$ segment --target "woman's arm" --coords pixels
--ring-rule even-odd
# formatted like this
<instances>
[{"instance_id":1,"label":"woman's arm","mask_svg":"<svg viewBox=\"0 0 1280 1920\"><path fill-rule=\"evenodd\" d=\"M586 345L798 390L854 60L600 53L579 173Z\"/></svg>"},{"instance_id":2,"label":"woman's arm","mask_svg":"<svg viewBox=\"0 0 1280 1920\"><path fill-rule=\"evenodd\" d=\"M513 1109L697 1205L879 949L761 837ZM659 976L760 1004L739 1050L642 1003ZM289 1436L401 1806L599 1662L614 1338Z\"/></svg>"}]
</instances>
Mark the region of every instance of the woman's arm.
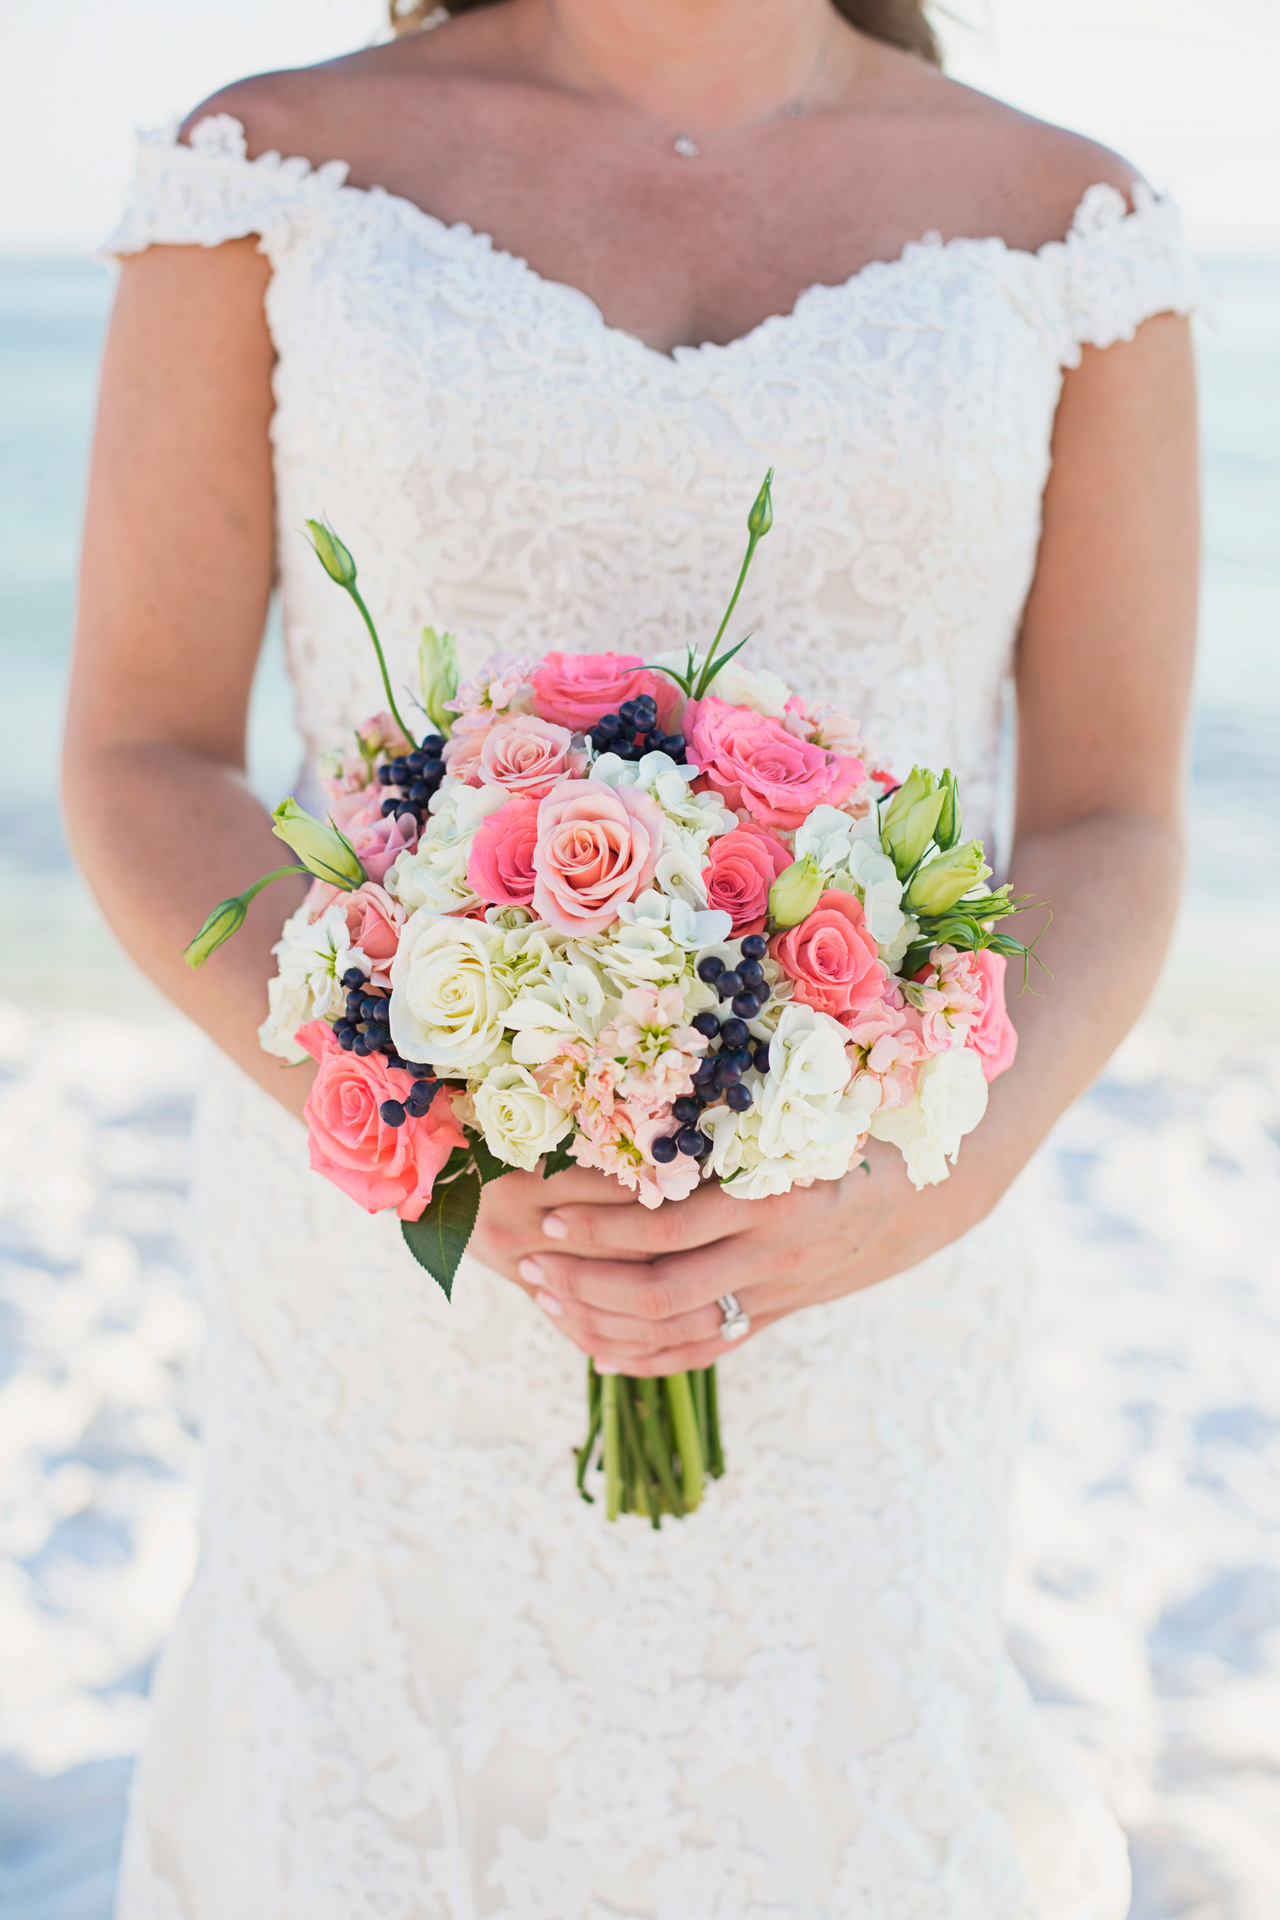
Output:
<instances>
[{"instance_id":1,"label":"woman's arm","mask_svg":"<svg viewBox=\"0 0 1280 1920\"><path fill-rule=\"evenodd\" d=\"M1196 615L1198 482L1192 354L1188 324L1170 315L1147 322L1132 343L1086 352L1082 366L1067 376L1057 419L1040 555L1018 654L1019 740L1017 827L1011 877L1016 891L1052 902L1053 919L1039 949L1054 976L1011 1002L1020 1045L1015 1066L993 1085L986 1119L964 1143L958 1168L944 1184L915 1193L896 1150L871 1142L871 1173L745 1204L708 1185L688 1200L647 1215L589 1204L559 1204L543 1221L544 1244L490 1231L485 1257L519 1271L566 1333L607 1365L638 1375L705 1366L723 1355L715 1296L734 1290L759 1329L786 1314L891 1277L956 1238L989 1212L1066 1106L1089 1085L1140 1011L1155 981L1172 927L1180 883L1183 740Z\"/></svg>"},{"instance_id":2,"label":"woman's arm","mask_svg":"<svg viewBox=\"0 0 1280 1920\"><path fill-rule=\"evenodd\" d=\"M252 238L214 248L159 246L125 262L107 341L89 491L75 654L64 754L64 797L70 837L82 869L120 941L147 974L266 1089L300 1112L313 1070L284 1068L257 1046L255 1029L265 1013L272 944L305 888L302 880L284 880L258 898L240 935L194 973L180 954L213 905L289 859L245 778L245 722L274 570L273 483L269 439L273 353L263 307L269 268Z\"/></svg>"}]
</instances>

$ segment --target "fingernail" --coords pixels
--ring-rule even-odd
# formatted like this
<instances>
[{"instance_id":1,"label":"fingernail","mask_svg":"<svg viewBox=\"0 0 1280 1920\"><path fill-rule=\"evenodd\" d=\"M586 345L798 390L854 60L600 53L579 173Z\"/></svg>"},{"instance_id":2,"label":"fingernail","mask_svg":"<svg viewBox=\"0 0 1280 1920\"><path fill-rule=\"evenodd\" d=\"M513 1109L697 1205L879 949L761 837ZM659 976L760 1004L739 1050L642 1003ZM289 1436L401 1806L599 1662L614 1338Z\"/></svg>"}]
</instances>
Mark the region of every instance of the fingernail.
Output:
<instances>
[{"instance_id":1,"label":"fingernail","mask_svg":"<svg viewBox=\"0 0 1280 1920\"><path fill-rule=\"evenodd\" d=\"M568 1230L563 1220L554 1214L546 1214L542 1223L542 1230L546 1236L558 1240L562 1240L568 1237Z\"/></svg>"},{"instance_id":2,"label":"fingernail","mask_svg":"<svg viewBox=\"0 0 1280 1920\"><path fill-rule=\"evenodd\" d=\"M619 1367L605 1361L595 1360L593 1364L596 1374L600 1376L617 1376L621 1371Z\"/></svg>"},{"instance_id":3,"label":"fingernail","mask_svg":"<svg viewBox=\"0 0 1280 1920\"><path fill-rule=\"evenodd\" d=\"M539 1291L535 1296L538 1305L551 1317L562 1317L564 1312L562 1304L552 1295L544 1291Z\"/></svg>"},{"instance_id":4,"label":"fingernail","mask_svg":"<svg viewBox=\"0 0 1280 1920\"><path fill-rule=\"evenodd\" d=\"M518 1270L520 1277L532 1285L539 1286L545 1284L545 1276L540 1263L532 1257L526 1257L519 1262Z\"/></svg>"}]
</instances>

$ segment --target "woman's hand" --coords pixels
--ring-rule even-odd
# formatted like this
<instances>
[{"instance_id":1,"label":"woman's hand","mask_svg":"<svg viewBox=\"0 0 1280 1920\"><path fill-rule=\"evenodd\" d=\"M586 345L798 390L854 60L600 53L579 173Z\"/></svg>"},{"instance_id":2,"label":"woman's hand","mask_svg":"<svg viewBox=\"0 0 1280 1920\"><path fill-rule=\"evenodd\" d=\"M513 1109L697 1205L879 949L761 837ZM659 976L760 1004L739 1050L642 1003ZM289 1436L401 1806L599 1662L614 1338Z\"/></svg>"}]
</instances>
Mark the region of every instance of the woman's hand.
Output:
<instances>
[{"instance_id":1,"label":"woman's hand","mask_svg":"<svg viewBox=\"0 0 1280 1920\"><path fill-rule=\"evenodd\" d=\"M722 1340L718 1298L731 1291L751 1317L752 1334L801 1308L840 1298L906 1269L966 1231L988 1208L976 1195L976 1183L955 1179L919 1195L911 1186L898 1151L869 1141L866 1154L869 1170L768 1199L736 1200L710 1182L681 1202L648 1211L603 1176L568 1172L544 1183L532 1174L506 1178L488 1188L475 1248L479 1256L516 1280L600 1370L645 1377L708 1367L733 1349Z\"/></svg>"}]
</instances>

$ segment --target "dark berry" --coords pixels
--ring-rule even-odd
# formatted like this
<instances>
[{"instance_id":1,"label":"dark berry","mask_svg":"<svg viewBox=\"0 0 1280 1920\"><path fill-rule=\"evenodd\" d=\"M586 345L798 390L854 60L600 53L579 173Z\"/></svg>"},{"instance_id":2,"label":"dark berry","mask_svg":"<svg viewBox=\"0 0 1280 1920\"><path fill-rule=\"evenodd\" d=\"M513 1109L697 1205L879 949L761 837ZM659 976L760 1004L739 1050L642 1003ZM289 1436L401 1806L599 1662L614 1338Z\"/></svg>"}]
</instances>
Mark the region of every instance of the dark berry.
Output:
<instances>
[{"instance_id":1,"label":"dark berry","mask_svg":"<svg viewBox=\"0 0 1280 1920\"><path fill-rule=\"evenodd\" d=\"M390 1031L388 1027L378 1024L374 1024L366 1027L365 1036L370 1052L380 1051L390 1042Z\"/></svg>"},{"instance_id":2,"label":"dark berry","mask_svg":"<svg viewBox=\"0 0 1280 1920\"><path fill-rule=\"evenodd\" d=\"M428 756L420 749L416 749L405 757L408 768L414 773L420 773Z\"/></svg>"},{"instance_id":3,"label":"dark berry","mask_svg":"<svg viewBox=\"0 0 1280 1920\"><path fill-rule=\"evenodd\" d=\"M745 959L756 961L763 960L767 953L768 947L767 939L761 934L751 934L744 937L741 942L741 951Z\"/></svg>"},{"instance_id":4,"label":"dark berry","mask_svg":"<svg viewBox=\"0 0 1280 1920\"><path fill-rule=\"evenodd\" d=\"M400 786L406 785L411 777L407 759L402 756L393 760L390 764L392 779L391 783Z\"/></svg>"},{"instance_id":5,"label":"dark berry","mask_svg":"<svg viewBox=\"0 0 1280 1920\"><path fill-rule=\"evenodd\" d=\"M762 979L750 989L762 1006L771 996L772 989L767 981Z\"/></svg>"},{"instance_id":6,"label":"dark berry","mask_svg":"<svg viewBox=\"0 0 1280 1920\"><path fill-rule=\"evenodd\" d=\"M759 1041L755 1047L753 1061L756 1070L763 1074L768 1074L770 1061L770 1049L768 1041Z\"/></svg>"},{"instance_id":7,"label":"dark berry","mask_svg":"<svg viewBox=\"0 0 1280 1920\"><path fill-rule=\"evenodd\" d=\"M620 715L616 713L605 713L596 724L596 730L607 739L611 740L616 738L625 731L624 725Z\"/></svg>"},{"instance_id":8,"label":"dark berry","mask_svg":"<svg viewBox=\"0 0 1280 1920\"><path fill-rule=\"evenodd\" d=\"M715 1039L720 1034L720 1022L716 1014L708 1010L704 1010L693 1017L691 1024L696 1031L709 1040Z\"/></svg>"},{"instance_id":9,"label":"dark berry","mask_svg":"<svg viewBox=\"0 0 1280 1920\"><path fill-rule=\"evenodd\" d=\"M384 763L377 768L376 777L377 783L386 786L394 784L394 778L390 764Z\"/></svg>"},{"instance_id":10,"label":"dark berry","mask_svg":"<svg viewBox=\"0 0 1280 1920\"><path fill-rule=\"evenodd\" d=\"M718 975L715 983L719 994L722 999L731 998L742 991L743 982L735 969L726 969Z\"/></svg>"},{"instance_id":11,"label":"dark berry","mask_svg":"<svg viewBox=\"0 0 1280 1920\"><path fill-rule=\"evenodd\" d=\"M401 804L400 798L394 794L384 799L381 804L381 813L384 818L396 812Z\"/></svg>"},{"instance_id":12,"label":"dark berry","mask_svg":"<svg viewBox=\"0 0 1280 1920\"><path fill-rule=\"evenodd\" d=\"M677 1139L672 1136L657 1136L651 1144L650 1151L655 1162L661 1165L669 1164L675 1160L678 1152Z\"/></svg>"},{"instance_id":13,"label":"dark berry","mask_svg":"<svg viewBox=\"0 0 1280 1920\"><path fill-rule=\"evenodd\" d=\"M356 1028L346 1023L334 1030L339 1046L346 1051L352 1051L357 1037Z\"/></svg>"},{"instance_id":14,"label":"dark berry","mask_svg":"<svg viewBox=\"0 0 1280 1920\"><path fill-rule=\"evenodd\" d=\"M700 978L707 983L715 982L725 971L725 962L717 955L708 955L698 963L697 971Z\"/></svg>"},{"instance_id":15,"label":"dark berry","mask_svg":"<svg viewBox=\"0 0 1280 1920\"><path fill-rule=\"evenodd\" d=\"M741 1068L730 1054L722 1052L716 1059L716 1078L719 1088L727 1088L737 1083L741 1077Z\"/></svg>"},{"instance_id":16,"label":"dark berry","mask_svg":"<svg viewBox=\"0 0 1280 1920\"><path fill-rule=\"evenodd\" d=\"M728 1088L725 1094L726 1105L734 1112L744 1113L750 1109L753 1099L751 1089L739 1083Z\"/></svg>"},{"instance_id":17,"label":"dark berry","mask_svg":"<svg viewBox=\"0 0 1280 1920\"><path fill-rule=\"evenodd\" d=\"M740 962L736 969L744 986L752 989L764 978L763 967L758 960L747 958Z\"/></svg>"},{"instance_id":18,"label":"dark berry","mask_svg":"<svg viewBox=\"0 0 1280 1920\"><path fill-rule=\"evenodd\" d=\"M443 751L445 744L443 736L438 733L432 733L423 737L420 743L421 750L429 756L438 757Z\"/></svg>"},{"instance_id":19,"label":"dark berry","mask_svg":"<svg viewBox=\"0 0 1280 1920\"><path fill-rule=\"evenodd\" d=\"M379 1111L383 1121L388 1127L397 1128L404 1124L407 1117L404 1105L399 1100L389 1099L381 1104Z\"/></svg>"},{"instance_id":20,"label":"dark berry","mask_svg":"<svg viewBox=\"0 0 1280 1920\"><path fill-rule=\"evenodd\" d=\"M755 991L745 991L734 996L732 1003L733 1013L747 1022L758 1016L762 1002Z\"/></svg>"},{"instance_id":21,"label":"dark berry","mask_svg":"<svg viewBox=\"0 0 1280 1920\"><path fill-rule=\"evenodd\" d=\"M357 1032L353 1038L351 1050L359 1057L365 1057L373 1050L370 1046L366 1034Z\"/></svg>"},{"instance_id":22,"label":"dark berry","mask_svg":"<svg viewBox=\"0 0 1280 1920\"><path fill-rule=\"evenodd\" d=\"M360 1017L368 1022L378 1019L385 1007L386 1003L383 997L371 994L361 996L360 1005L361 1010Z\"/></svg>"},{"instance_id":23,"label":"dark berry","mask_svg":"<svg viewBox=\"0 0 1280 1920\"><path fill-rule=\"evenodd\" d=\"M415 781L408 791L408 800L417 807L424 807L434 791L433 786L424 780L420 779Z\"/></svg>"},{"instance_id":24,"label":"dark berry","mask_svg":"<svg viewBox=\"0 0 1280 1920\"><path fill-rule=\"evenodd\" d=\"M704 1137L696 1126L684 1126L675 1137L676 1145L680 1152L690 1157L697 1157L701 1150L701 1144Z\"/></svg>"},{"instance_id":25,"label":"dark berry","mask_svg":"<svg viewBox=\"0 0 1280 1920\"><path fill-rule=\"evenodd\" d=\"M674 735L667 738L663 751L674 760L678 762L683 761L686 751L686 744L682 735Z\"/></svg>"},{"instance_id":26,"label":"dark berry","mask_svg":"<svg viewBox=\"0 0 1280 1920\"><path fill-rule=\"evenodd\" d=\"M732 1060L741 1072L745 1072L753 1063L752 1049L749 1043L726 1051L720 1056Z\"/></svg>"},{"instance_id":27,"label":"dark berry","mask_svg":"<svg viewBox=\"0 0 1280 1920\"><path fill-rule=\"evenodd\" d=\"M341 985L352 992L365 984L366 975L359 967L353 967L346 970L341 978Z\"/></svg>"},{"instance_id":28,"label":"dark berry","mask_svg":"<svg viewBox=\"0 0 1280 1920\"><path fill-rule=\"evenodd\" d=\"M412 819L415 824L420 827L422 823L423 813L421 807L414 803L404 802L396 808L396 818L401 819Z\"/></svg>"},{"instance_id":29,"label":"dark berry","mask_svg":"<svg viewBox=\"0 0 1280 1920\"><path fill-rule=\"evenodd\" d=\"M697 1142L696 1157L703 1158L710 1154L714 1145L713 1139L705 1133L699 1130L696 1135Z\"/></svg>"},{"instance_id":30,"label":"dark berry","mask_svg":"<svg viewBox=\"0 0 1280 1920\"><path fill-rule=\"evenodd\" d=\"M611 743L611 736L606 736L598 726L590 730L589 738L591 744L597 755L607 751Z\"/></svg>"},{"instance_id":31,"label":"dark berry","mask_svg":"<svg viewBox=\"0 0 1280 1920\"><path fill-rule=\"evenodd\" d=\"M622 703L618 710L618 716L624 728L633 728L636 721L638 700L629 700Z\"/></svg>"},{"instance_id":32,"label":"dark berry","mask_svg":"<svg viewBox=\"0 0 1280 1920\"><path fill-rule=\"evenodd\" d=\"M721 1038L724 1045L731 1048L739 1047L747 1043L750 1037L745 1022L739 1017L732 1017L725 1020L721 1028Z\"/></svg>"},{"instance_id":33,"label":"dark berry","mask_svg":"<svg viewBox=\"0 0 1280 1920\"><path fill-rule=\"evenodd\" d=\"M651 751L661 751L665 750L666 735L661 729L655 726L649 730L646 736L646 750Z\"/></svg>"},{"instance_id":34,"label":"dark berry","mask_svg":"<svg viewBox=\"0 0 1280 1920\"><path fill-rule=\"evenodd\" d=\"M672 1104L672 1112L674 1119L684 1125L696 1124L702 1109L702 1102L694 1095L679 1096Z\"/></svg>"},{"instance_id":35,"label":"dark berry","mask_svg":"<svg viewBox=\"0 0 1280 1920\"><path fill-rule=\"evenodd\" d=\"M420 775L421 778L429 783L437 783L444 773L444 763L441 757L433 756L425 759Z\"/></svg>"}]
</instances>

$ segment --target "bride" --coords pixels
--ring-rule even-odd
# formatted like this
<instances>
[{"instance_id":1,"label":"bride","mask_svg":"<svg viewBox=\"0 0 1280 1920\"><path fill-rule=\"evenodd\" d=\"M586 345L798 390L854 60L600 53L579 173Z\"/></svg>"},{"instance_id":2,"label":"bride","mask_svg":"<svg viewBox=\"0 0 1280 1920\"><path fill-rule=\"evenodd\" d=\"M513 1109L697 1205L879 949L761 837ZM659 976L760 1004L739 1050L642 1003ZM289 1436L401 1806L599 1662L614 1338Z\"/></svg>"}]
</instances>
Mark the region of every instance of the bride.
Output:
<instances>
[{"instance_id":1,"label":"bride","mask_svg":"<svg viewBox=\"0 0 1280 1920\"><path fill-rule=\"evenodd\" d=\"M208 1305L206 1516L200 1569L161 1670L125 1848L120 1920L1121 1920L1128 1902L1124 1842L1083 1774L1040 1722L1002 1644L1000 1589L1028 1286L1015 1176L1136 1017L1158 971L1178 893L1180 761L1195 599L1196 485L1187 267L1173 212L1115 155L945 79L923 13L905 0L465 0L348 59L232 85L172 132L143 137L134 196L111 248L124 262L103 373L67 747L66 798L81 861L125 945L221 1048L199 1103L194 1234ZM327 514L350 547L402 681L423 622L454 629L472 663L494 648L668 649L713 631L749 500L772 463L777 519L741 607L762 663L859 715L888 761L955 767L975 834L995 826L1002 689L1017 682L1015 888L1053 904L1046 985L1012 1000L1021 1049L950 1181L917 1195L893 1149L870 1147L871 1174L743 1206L711 1187L650 1215L596 1174L510 1175L491 1187L451 1308L404 1252L391 1217L368 1218L306 1168L303 1070L284 1070L256 1046L285 888L199 976L179 956L209 905L279 862L243 768L246 711L269 594L279 582L300 726L314 754L382 703L361 627L299 537L304 518ZM732 1468L694 1519L655 1532L575 1500L581 1354L636 1375L720 1360ZM752 1338L726 1349L716 1299L731 1289L751 1317Z\"/></svg>"}]
</instances>

